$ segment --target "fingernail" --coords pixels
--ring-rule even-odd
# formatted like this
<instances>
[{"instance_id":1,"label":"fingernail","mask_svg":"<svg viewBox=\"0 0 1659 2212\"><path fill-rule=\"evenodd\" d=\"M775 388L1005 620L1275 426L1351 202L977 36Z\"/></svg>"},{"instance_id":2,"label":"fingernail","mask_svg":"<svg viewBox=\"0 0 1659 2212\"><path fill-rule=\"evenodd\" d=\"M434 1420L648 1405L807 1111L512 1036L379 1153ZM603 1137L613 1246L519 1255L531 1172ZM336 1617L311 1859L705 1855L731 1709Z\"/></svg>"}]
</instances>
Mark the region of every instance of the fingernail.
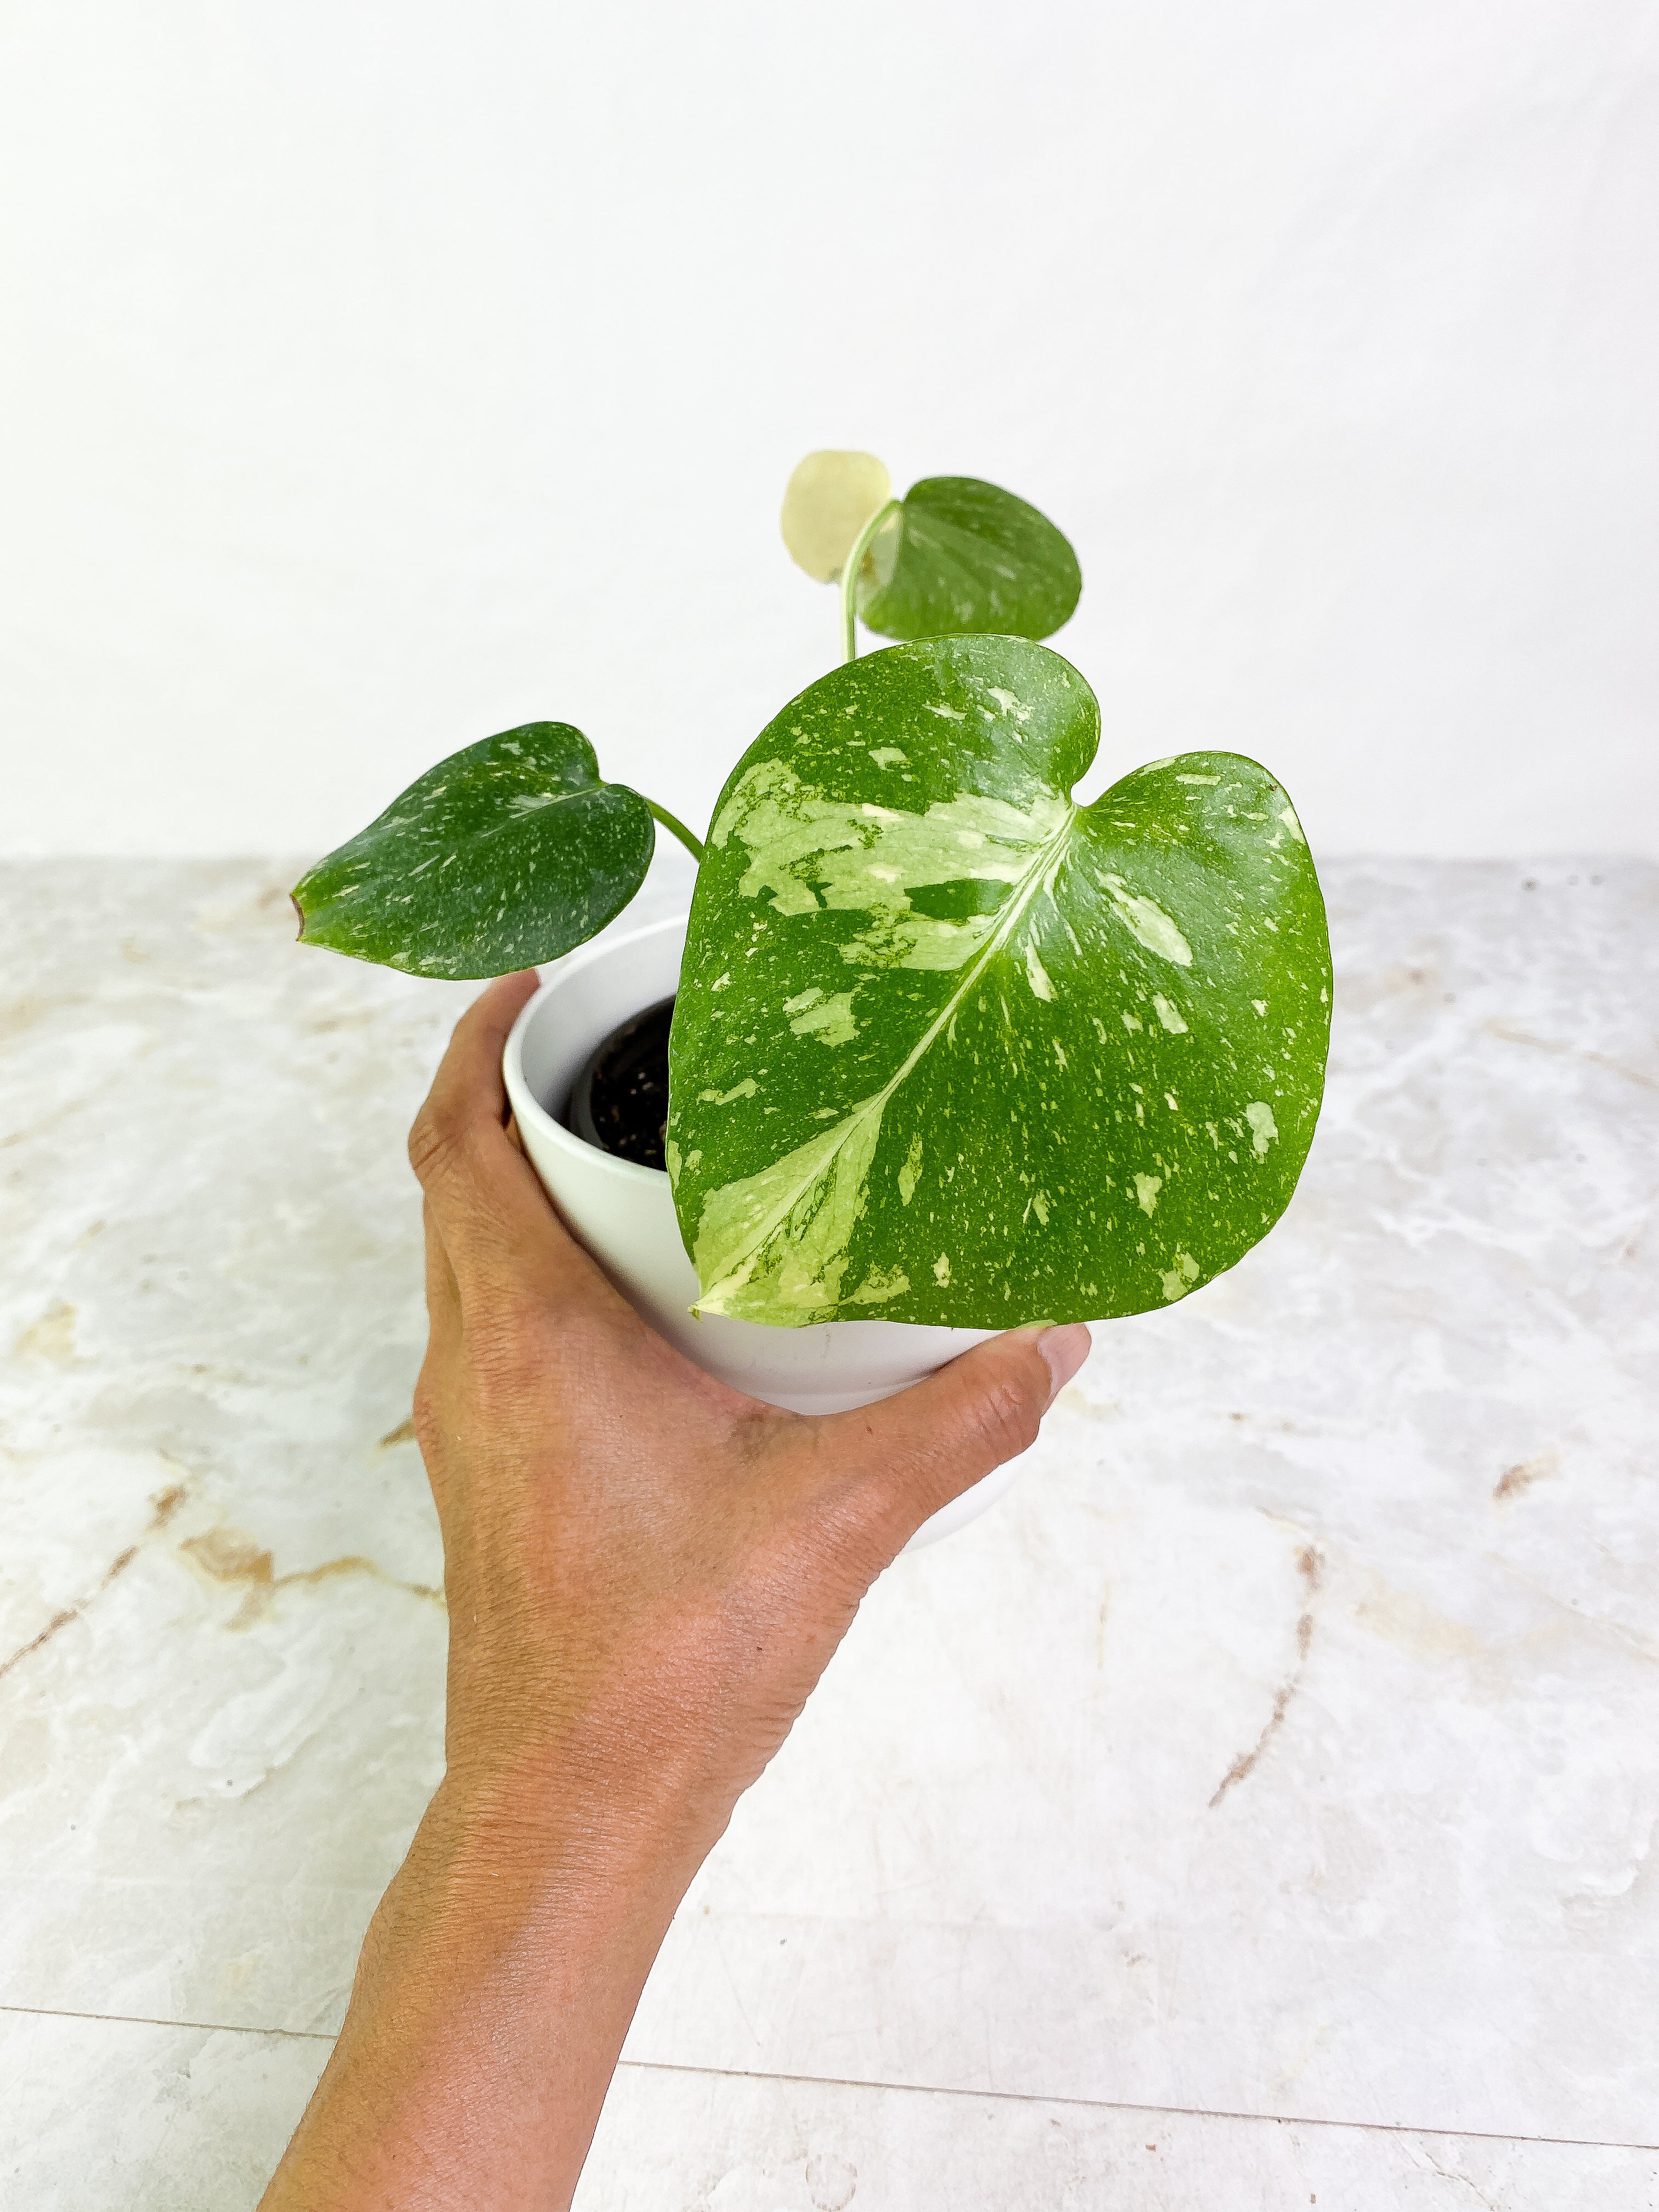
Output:
<instances>
[{"instance_id":1,"label":"fingernail","mask_svg":"<svg viewBox=\"0 0 1659 2212\"><path fill-rule=\"evenodd\" d=\"M1091 1349L1091 1340L1087 1326L1080 1323L1048 1328L1038 1340L1038 1347L1051 1371L1052 1385L1045 1412L1060 1391L1079 1370Z\"/></svg>"}]
</instances>

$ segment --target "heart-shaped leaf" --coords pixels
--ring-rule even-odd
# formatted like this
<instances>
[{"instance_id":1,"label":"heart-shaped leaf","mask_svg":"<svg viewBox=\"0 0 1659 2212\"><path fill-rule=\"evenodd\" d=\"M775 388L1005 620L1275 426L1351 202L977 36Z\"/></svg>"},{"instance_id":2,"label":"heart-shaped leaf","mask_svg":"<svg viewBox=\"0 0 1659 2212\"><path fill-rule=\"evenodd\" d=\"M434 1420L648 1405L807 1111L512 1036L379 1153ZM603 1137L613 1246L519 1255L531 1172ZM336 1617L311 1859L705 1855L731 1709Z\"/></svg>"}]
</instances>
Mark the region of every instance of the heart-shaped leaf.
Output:
<instances>
[{"instance_id":1,"label":"heart-shaped leaf","mask_svg":"<svg viewBox=\"0 0 1659 2212\"><path fill-rule=\"evenodd\" d=\"M647 801L632 789L600 780L593 749L580 732L567 724L540 721L507 731L457 751L416 781L374 823L309 870L292 894L301 917L301 940L427 976L457 979L493 976L554 958L586 940L627 905L644 878L653 849L654 827Z\"/></svg>"},{"instance_id":2,"label":"heart-shaped leaf","mask_svg":"<svg viewBox=\"0 0 1659 2212\"><path fill-rule=\"evenodd\" d=\"M752 744L721 796L697 886L672 1036L669 1160L679 1220L703 1291L698 1310L787 1325L861 1316L995 1328L1030 1318L1094 1319L1162 1306L1233 1265L1288 1202L1315 1129L1328 1042L1330 967L1323 904L1311 860L1285 793L1261 767L1231 753L1194 753L1134 771L1087 808L1068 796L1097 750L1099 710L1083 678L1056 653L1008 637L903 645L839 668L799 696Z\"/></svg>"},{"instance_id":3,"label":"heart-shaped leaf","mask_svg":"<svg viewBox=\"0 0 1659 2212\"><path fill-rule=\"evenodd\" d=\"M1081 591L1081 574L1070 543L1035 507L993 484L969 477L941 477L919 481L906 495L898 514L878 532L859 580L858 613L868 628L884 635L904 640L967 634L999 633L1041 640L1060 628L1074 612Z\"/></svg>"}]
</instances>

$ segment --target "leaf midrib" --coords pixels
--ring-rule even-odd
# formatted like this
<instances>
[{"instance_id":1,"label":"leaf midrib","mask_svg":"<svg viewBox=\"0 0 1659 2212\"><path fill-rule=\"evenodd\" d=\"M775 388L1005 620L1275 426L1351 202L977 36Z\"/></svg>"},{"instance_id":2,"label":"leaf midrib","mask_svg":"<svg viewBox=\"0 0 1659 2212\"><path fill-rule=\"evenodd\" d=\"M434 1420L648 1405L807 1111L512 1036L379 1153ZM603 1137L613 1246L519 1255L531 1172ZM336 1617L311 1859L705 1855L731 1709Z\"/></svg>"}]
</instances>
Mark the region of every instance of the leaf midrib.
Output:
<instances>
[{"instance_id":1,"label":"leaf midrib","mask_svg":"<svg viewBox=\"0 0 1659 2212\"><path fill-rule=\"evenodd\" d=\"M415 867L392 868L380 861L381 875L373 868L356 882L328 892L317 915L342 903L365 889L374 890L387 878L393 883L413 884L431 865L440 848L447 843L452 859L462 849L469 849L501 832L529 823L545 812L545 805L510 815L484 828L434 840L434 850ZM361 836L362 850L372 859L399 833L417 829L407 817L371 824ZM592 783L549 797L546 805L564 804L594 793L629 789L597 778ZM356 840L340 850L344 854L361 841ZM423 925L428 931L439 924ZM485 896L495 895L486 887ZM429 886L422 885L422 896ZM301 890L308 877L301 879Z\"/></svg>"},{"instance_id":2,"label":"leaf midrib","mask_svg":"<svg viewBox=\"0 0 1659 2212\"><path fill-rule=\"evenodd\" d=\"M709 1298L752 1269L754 1260L807 1190L825 1175L852 1133L874 1109L884 1112L885 1104L931 1046L1029 907L1057 857L1061 854L1082 810L1069 801L1066 820L1038 849L980 952L965 969L960 982L888 1083L847 1116L836 1144L773 1211L747 1249L743 1261L702 1295Z\"/></svg>"},{"instance_id":3,"label":"leaf midrib","mask_svg":"<svg viewBox=\"0 0 1659 2212\"><path fill-rule=\"evenodd\" d=\"M593 793L626 787L608 784L601 778L592 782L544 797L541 805L513 811L503 810L502 818L484 827L464 833L463 837L456 842L475 844L502 832L532 821L544 812L547 805L568 803ZM400 826L395 823L386 825L387 831Z\"/></svg>"},{"instance_id":4,"label":"leaf midrib","mask_svg":"<svg viewBox=\"0 0 1659 2212\"><path fill-rule=\"evenodd\" d=\"M1018 558L1012 550L993 539L922 508L923 530L918 533L926 544L927 532L934 533L931 550L943 566L952 568L971 585L995 593L1001 578L986 584L987 552L993 557ZM953 541L962 541L981 557L976 565L957 550ZM890 592L894 586L890 583L883 588Z\"/></svg>"}]
</instances>

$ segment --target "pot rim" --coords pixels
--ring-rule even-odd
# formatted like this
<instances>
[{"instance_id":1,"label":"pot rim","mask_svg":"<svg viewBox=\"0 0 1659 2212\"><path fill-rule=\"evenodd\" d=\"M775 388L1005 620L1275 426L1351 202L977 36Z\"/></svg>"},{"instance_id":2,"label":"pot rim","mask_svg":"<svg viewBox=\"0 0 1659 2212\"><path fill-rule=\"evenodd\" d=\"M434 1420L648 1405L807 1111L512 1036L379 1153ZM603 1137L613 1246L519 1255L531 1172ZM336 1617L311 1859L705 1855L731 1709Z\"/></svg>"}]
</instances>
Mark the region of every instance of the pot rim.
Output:
<instances>
[{"instance_id":1,"label":"pot rim","mask_svg":"<svg viewBox=\"0 0 1659 2212\"><path fill-rule=\"evenodd\" d=\"M568 1151L590 1171L597 1168L625 1182L667 1184L667 1170L653 1169L613 1155L575 1135L544 1107L532 1093L523 1069L523 1039L527 1028L549 994L556 993L565 980L604 960L610 954L653 937L671 933L685 934L690 911L591 941L562 959L525 1005L509 1032L503 1054L503 1074L515 1120L533 1122L547 1141L561 1151ZM619 1015L618 1022L627 1020L632 1009Z\"/></svg>"}]
</instances>

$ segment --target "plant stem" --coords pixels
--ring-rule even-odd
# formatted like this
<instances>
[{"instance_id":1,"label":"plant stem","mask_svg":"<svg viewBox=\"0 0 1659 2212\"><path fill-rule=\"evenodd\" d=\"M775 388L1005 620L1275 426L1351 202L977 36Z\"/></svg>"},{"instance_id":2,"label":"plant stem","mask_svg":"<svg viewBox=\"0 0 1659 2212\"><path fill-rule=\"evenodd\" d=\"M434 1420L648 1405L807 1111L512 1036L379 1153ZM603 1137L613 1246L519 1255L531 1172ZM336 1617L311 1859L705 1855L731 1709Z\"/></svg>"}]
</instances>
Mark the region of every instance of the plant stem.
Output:
<instances>
[{"instance_id":1,"label":"plant stem","mask_svg":"<svg viewBox=\"0 0 1659 2212\"><path fill-rule=\"evenodd\" d=\"M844 647L843 661L849 662L857 658L856 619L856 582L866 553L879 529L889 519L901 511L902 502L897 500L890 500L870 518L859 535L842 568L841 586Z\"/></svg>"},{"instance_id":2,"label":"plant stem","mask_svg":"<svg viewBox=\"0 0 1659 2212\"><path fill-rule=\"evenodd\" d=\"M646 803L653 817L676 836L701 866L706 851L703 843L672 814L656 802L646 798Z\"/></svg>"}]
</instances>

